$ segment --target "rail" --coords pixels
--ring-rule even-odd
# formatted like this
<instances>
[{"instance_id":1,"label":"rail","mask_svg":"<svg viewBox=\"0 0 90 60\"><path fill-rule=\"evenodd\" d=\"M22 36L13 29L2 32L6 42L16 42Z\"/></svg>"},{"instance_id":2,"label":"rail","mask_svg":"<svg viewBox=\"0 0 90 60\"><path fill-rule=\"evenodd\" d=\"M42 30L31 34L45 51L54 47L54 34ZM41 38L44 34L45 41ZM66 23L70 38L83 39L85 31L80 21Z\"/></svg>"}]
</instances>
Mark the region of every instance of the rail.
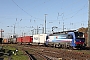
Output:
<instances>
[{"instance_id":1,"label":"rail","mask_svg":"<svg viewBox=\"0 0 90 60\"><path fill-rule=\"evenodd\" d=\"M28 55L30 59L31 60L38 60L31 54L27 52L29 51L25 51Z\"/></svg>"}]
</instances>

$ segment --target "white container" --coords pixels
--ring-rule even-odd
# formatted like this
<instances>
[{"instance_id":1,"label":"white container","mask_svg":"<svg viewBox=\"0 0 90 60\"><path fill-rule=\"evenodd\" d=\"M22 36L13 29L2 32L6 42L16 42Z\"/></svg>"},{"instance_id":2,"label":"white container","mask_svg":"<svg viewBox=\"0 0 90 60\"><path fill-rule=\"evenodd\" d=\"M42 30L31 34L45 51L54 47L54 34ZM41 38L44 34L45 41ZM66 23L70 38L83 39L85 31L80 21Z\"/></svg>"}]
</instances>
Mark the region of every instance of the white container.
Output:
<instances>
[{"instance_id":1,"label":"white container","mask_svg":"<svg viewBox=\"0 0 90 60\"><path fill-rule=\"evenodd\" d=\"M33 35L33 43L45 44L43 43L45 43L47 34L35 34L37 35Z\"/></svg>"}]
</instances>

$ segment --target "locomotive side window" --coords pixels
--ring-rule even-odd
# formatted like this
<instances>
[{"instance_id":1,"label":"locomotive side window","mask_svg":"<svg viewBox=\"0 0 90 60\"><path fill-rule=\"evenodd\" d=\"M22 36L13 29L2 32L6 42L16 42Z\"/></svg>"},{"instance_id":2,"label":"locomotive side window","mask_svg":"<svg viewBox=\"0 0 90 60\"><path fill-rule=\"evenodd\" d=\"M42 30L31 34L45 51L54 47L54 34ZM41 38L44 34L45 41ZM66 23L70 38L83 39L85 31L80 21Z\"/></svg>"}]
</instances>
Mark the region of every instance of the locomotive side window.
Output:
<instances>
[{"instance_id":1,"label":"locomotive side window","mask_svg":"<svg viewBox=\"0 0 90 60\"><path fill-rule=\"evenodd\" d=\"M73 39L73 36L69 34L70 35L67 35L68 40L69 39Z\"/></svg>"}]
</instances>

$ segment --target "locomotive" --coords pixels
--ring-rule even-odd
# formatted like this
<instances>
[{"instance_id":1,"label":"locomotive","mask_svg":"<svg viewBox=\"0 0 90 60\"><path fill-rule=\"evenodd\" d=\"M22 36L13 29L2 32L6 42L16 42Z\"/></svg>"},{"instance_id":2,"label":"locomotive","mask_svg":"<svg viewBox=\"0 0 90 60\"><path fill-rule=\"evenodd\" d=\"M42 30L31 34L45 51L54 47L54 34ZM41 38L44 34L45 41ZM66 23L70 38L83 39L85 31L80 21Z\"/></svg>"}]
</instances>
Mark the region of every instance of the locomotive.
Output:
<instances>
[{"instance_id":1,"label":"locomotive","mask_svg":"<svg viewBox=\"0 0 90 60\"><path fill-rule=\"evenodd\" d=\"M55 47L68 48L84 48L85 46L85 40L84 36L82 32L78 32L74 31L76 32L70 32L58 33L52 34L48 36L47 37L46 41L46 45L49 45Z\"/></svg>"}]
</instances>

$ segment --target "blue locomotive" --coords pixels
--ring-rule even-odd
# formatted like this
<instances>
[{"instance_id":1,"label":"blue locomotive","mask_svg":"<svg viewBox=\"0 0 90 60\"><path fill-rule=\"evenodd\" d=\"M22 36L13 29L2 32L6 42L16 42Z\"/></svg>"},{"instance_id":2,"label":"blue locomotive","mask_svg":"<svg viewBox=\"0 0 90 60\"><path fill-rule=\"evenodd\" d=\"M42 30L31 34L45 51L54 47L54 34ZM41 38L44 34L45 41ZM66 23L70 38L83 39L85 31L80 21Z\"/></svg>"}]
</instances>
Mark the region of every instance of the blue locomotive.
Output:
<instances>
[{"instance_id":1,"label":"blue locomotive","mask_svg":"<svg viewBox=\"0 0 90 60\"><path fill-rule=\"evenodd\" d=\"M58 47L65 48L81 48L85 47L85 40L84 36L82 32L74 31L73 32L69 32L57 33L51 34L46 37L46 41L45 45L48 46Z\"/></svg>"}]
</instances>

